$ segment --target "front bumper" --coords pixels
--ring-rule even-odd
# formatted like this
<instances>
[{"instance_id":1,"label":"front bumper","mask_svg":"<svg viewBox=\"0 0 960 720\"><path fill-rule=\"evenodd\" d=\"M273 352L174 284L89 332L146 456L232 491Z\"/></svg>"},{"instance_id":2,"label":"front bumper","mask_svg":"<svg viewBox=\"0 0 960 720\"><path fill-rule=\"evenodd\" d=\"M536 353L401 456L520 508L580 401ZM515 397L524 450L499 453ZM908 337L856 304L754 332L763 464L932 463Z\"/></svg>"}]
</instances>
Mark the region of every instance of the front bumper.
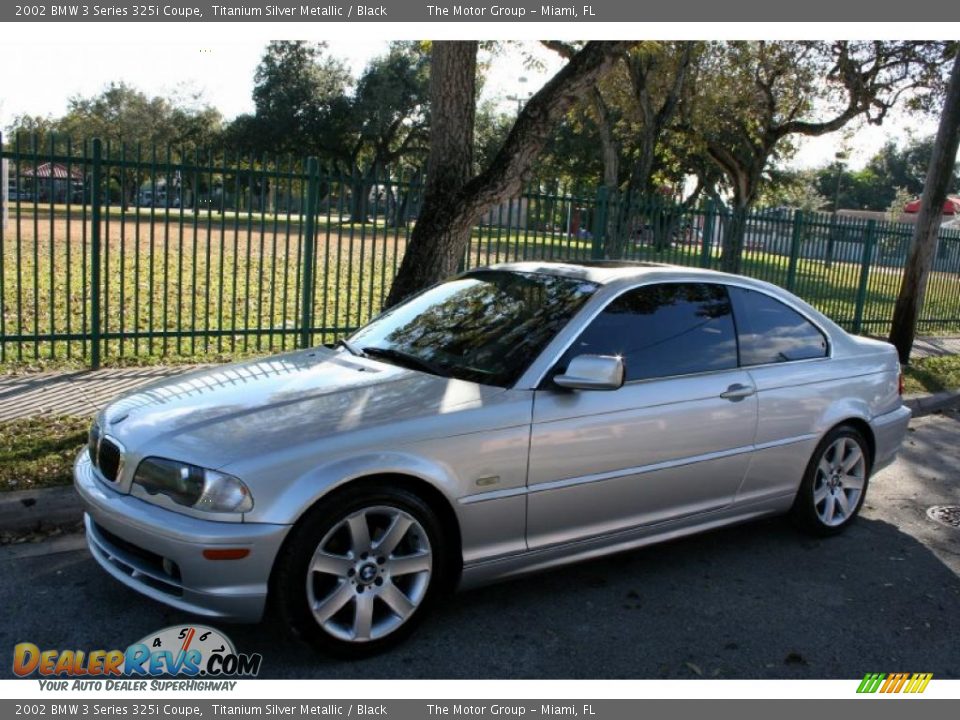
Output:
<instances>
[{"instance_id":1,"label":"front bumper","mask_svg":"<svg viewBox=\"0 0 960 720\"><path fill-rule=\"evenodd\" d=\"M870 422L875 441L875 456L872 471L875 474L894 461L908 430L908 425L912 415L911 410L904 405L895 410L876 417Z\"/></svg>"},{"instance_id":2,"label":"front bumper","mask_svg":"<svg viewBox=\"0 0 960 720\"><path fill-rule=\"evenodd\" d=\"M94 558L107 572L127 586L151 598L184 611L207 617L242 622L257 622L262 616L266 603L270 573L276 556L290 526L253 523L234 523L203 520L167 510L109 488L97 476L86 450L79 454L74 467L74 484L85 505L85 523L88 546ZM207 560L202 553L206 548L249 548L249 556L236 560Z\"/></svg>"}]
</instances>

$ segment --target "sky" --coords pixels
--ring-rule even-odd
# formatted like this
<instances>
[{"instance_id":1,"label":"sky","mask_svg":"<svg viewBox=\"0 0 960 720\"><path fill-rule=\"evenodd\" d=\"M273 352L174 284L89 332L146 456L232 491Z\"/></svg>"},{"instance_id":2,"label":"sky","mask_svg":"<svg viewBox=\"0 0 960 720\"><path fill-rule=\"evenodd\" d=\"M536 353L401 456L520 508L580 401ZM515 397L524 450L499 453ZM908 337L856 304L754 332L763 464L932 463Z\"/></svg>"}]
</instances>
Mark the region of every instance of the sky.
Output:
<instances>
[{"instance_id":1,"label":"sky","mask_svg":"<svg viewBox=\"0 0 960 720\"><path fill-rule=\"evenodd\" d=\"M264 50L264 42L246 39L236 42L215 41L202 44L192 40L156 42L65 41L62 37L48 44L35 36L27 41L6 37L0 47L0 64L3 80L0 90L0 128L5 129L17 114L57 116L65 112L70 96L98 94L110 81L124 81L151 95L202 93L204 100L228 118L254 110L251 96L254 71ZM936 118L895 113L881 127L852 125L846 134L836 133L818 138L801 138L797 154L785 165L796 169L817 167L834 161L837 151L846 151L850 168L860 168L890 138L901 144L912 136L922 137L936 132ZM516 45L497 53L490 65L481 99L497 101L504 112L515 111L516 102L506 99L534 92L563 64L557 56L533 43L525 43L545 64L542 70L524 67L521 51ZM329 53L346 61L355 76L359 75L368 59L386 51L387 40L351 38L327 40Z\"/></svg>"}]
</instances>

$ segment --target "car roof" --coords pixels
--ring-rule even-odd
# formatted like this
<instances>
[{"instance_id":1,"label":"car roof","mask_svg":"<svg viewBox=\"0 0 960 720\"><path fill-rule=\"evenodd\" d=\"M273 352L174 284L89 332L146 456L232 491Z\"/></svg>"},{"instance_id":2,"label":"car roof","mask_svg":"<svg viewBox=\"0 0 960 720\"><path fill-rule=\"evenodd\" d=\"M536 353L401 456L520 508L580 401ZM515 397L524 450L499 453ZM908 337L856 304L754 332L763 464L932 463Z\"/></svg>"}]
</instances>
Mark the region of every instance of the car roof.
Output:
<instances>
[{"instance_id":1,"label":"car roof","mask_svg":"<svg viewBox=\"0 0 960 720\"><path fill-rule=\"evenodd\" d=\"M545 274L583 280L609 287L611 292L615 292L621 287L629 286L641 280L672 281L689 281L693 278L707 282L724 282L758 290L783 300L812 319L832 336L846 336L845 332L828 317L805 301L782 287L759 279L707 269L662 263L619 261L589 260L574 262L536 261L511 262L472 269L470 272L498 270Z\"/></svg>"},{"instance_id":2,"label":"car roof","mask_svg":"<svg viewBox=\"0 0 960 720\"><path fill-rule=\"evenodd\" d=\"M694 275L719 281L724 279L742 281L759 286L769 286L769 284L753 280L745 277L712 270L664 263L621 261L588 260L573 262L543 261L527 261L502 263L475 270L500 270L544 274L584 280L603 285L611 284L620 281L630 281L646 278L660 277L665 278L677 275L689 276Z\"/></svg>"}]
</instances>

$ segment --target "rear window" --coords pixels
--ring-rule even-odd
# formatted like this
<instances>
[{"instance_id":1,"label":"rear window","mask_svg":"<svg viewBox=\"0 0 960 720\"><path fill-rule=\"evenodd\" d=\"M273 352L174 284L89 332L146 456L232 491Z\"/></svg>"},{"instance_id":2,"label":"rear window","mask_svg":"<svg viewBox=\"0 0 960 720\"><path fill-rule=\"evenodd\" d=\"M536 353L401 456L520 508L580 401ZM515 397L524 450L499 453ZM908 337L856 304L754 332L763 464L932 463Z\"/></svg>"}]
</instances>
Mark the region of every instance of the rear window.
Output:
<instances>
[{"instance_id":1,"label":"rear window","mask_svg":"<svg viewBox=\"0 0 960 720\"><path fill-rule=\"evenodd\" d=\"M738 335L741 366L746 366L784 362L825 357L829 351L827 339L821 331L801 314L779 301L763 293L736 287L728 287L734 306Z\"/></svg>"}]
</instances>

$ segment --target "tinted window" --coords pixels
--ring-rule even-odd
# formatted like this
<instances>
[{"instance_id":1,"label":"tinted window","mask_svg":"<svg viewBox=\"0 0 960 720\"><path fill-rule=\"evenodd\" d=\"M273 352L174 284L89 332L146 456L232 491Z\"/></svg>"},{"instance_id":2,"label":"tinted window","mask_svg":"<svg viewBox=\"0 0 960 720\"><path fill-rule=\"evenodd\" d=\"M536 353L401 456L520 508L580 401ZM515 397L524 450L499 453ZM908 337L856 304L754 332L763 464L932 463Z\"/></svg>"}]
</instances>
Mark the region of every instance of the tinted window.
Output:
<instances>
[{"instance_id":1,"label":"tinted window","mask_svg":"<svg viewBox=\"0 0 960 720\"><path fill-rule=\"evenodd\" d=\"M387 312L356 332L350 339L357 348L378 359L428 369L441 375L497 386L507 386L513 383L545 346L596 290L596 284L581 279L533 273L501 271L480 271L437 285Z\"/></svg>"},{"instance_id":2,"label":"tinted window","mask_svg":"<svg viewBox=\"0 0 960 720\"><path fill-rule=\"evenodd\" d=\"M725 289L720 286L704 284L660 284L636 289L618 297L593 321L566 353L562 363L563 368L575 355L586 354L621 355L625 361L628 380L635 380L735 368L737 364L737 351L731 306Z\"/></svg>"},{"instance_id":3,"label":"tinted window","mask_svg":"<svg viewBox=\"0 0 960 720\"><path fill-rule=\"evenodd\" d=\"M747 366L823 357L827 355L828 348L826 338L817 328L799 313L770 296L754 291L731 287L729 289L735 305L740 348L741 365Z\"/></svg>"}]
</instances>

